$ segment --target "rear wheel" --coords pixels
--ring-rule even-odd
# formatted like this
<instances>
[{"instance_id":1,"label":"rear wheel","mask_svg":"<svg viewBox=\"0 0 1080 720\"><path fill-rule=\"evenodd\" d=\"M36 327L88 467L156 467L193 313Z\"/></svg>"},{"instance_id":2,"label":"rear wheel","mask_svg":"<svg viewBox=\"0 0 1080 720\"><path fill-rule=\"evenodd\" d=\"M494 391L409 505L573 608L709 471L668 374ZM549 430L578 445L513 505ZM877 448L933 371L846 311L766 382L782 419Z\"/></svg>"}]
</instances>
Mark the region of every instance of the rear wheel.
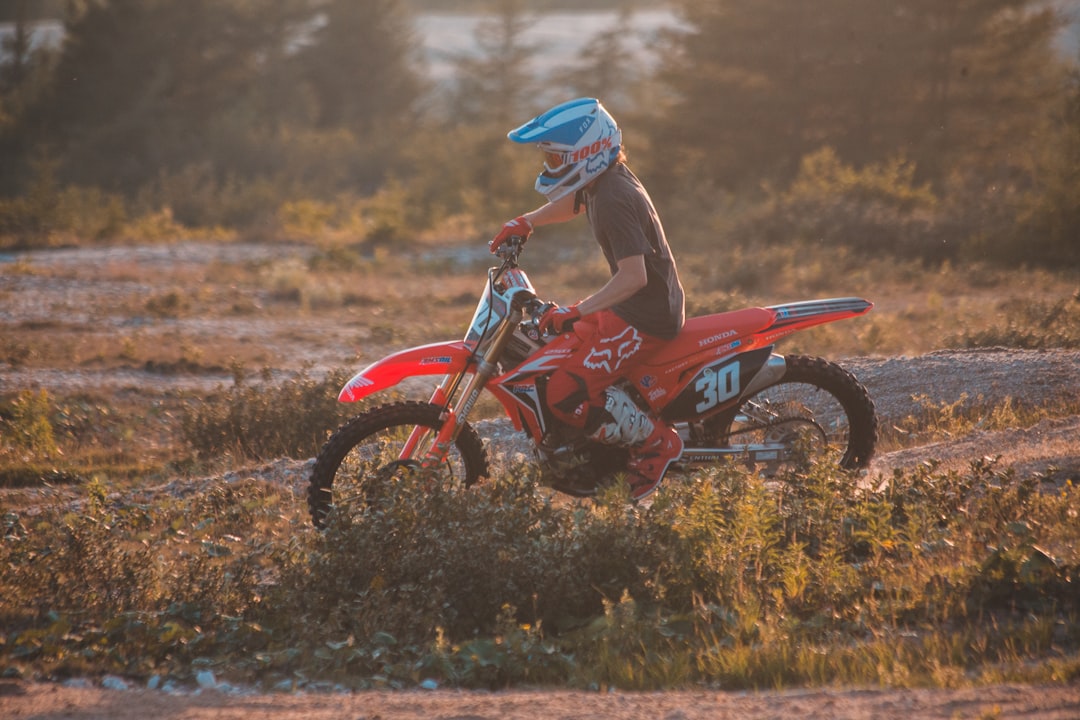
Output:
<instances>
[{"instance_id":1,"label":"rear wheel","mask_svg":"<svg viewBox=\"0 0 1080 720\"><path fill-rule=\"evenodd\" d=\"M332 511L342 511L369 503L391 488L393 484L415 480L419 475L420 463L442 424L442 407L425 403L405 402L382 406L354 418L336 430L320 451L311 474L308 495L308 503L314 526L322 528ZM474 428L466 424L444 461L430 476L442 483L470 486L487 473L487 462L482 443ZM418 428L421 432L419 444L409 458L400 457L406 442Z\"/></svg>"},{"instance_id":2,"label":"rear wheel","mask_svg":"<svg viewBox=\"0 0 1080 720\"><path fill-rule=\"evenodd\" d=\"M744 399L736 409L719 415L704 423L704 443L712 447L747 448L746 461L756 469L770 474L809 455L832 452L840 468L857 469L868 467L877 439L877 420L874 405L867 391L852 374L835 364L820 358L793 355L785 357L786 369L782 379ZM780 451L774 454L768 448L776 448Z\"/></svg>"}]
</instances>

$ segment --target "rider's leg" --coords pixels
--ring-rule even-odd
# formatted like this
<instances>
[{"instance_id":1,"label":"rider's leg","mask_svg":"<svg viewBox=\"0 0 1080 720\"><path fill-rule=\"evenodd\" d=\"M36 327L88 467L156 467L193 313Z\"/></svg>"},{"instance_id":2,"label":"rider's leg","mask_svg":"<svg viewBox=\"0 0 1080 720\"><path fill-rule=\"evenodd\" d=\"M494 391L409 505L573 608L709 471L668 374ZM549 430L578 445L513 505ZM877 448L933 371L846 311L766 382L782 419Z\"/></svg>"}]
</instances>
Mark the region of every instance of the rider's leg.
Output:
<instances>
[{"instance_id":1,"label":"rider's leg","mask_svg":"<svg viewBox=\"0 0 1080 720\"><path fill-rule=\"evenodd\" d=\"M630 448L630 459L627 466L631 495L635 499L641 499L652 493L659 485L671 463L681 456L683 449L683 443L677 431L666 423L656 422L652 434L641 443Z\"/></svg>"},{"instance_id":2,"label":"rider's leg","mask_svg":"<svg viewBox=\"0 0 1080 720\"><path fill-rule=\"evenodd\" d=\"M590 316L596 331L584 338L580 349L570 356L549 380L548 402L554 414L569 425L580 428L592 439L603 443L630 447L631 454L628 469L632 497L639 499L655 490L671 462L682 453L682 443L675 429L639 408L627 394L612 384L662 345L665 341L641 333L609 311Z\"/></svg>"},{"instance_id":3,"label":"rider's leg","mask_svg":"<svg viewBox=\"0 0 1080 720\"><path fill-rule=\"evenodd\" d=\"M581 336L581 345L564 360L550 378L547 387L547 403L555 416L568 425L591 432L608 420L605 410L605 390L626 374L638 359L645 357L663 344L663 340L642 334L609 310L589 315L575 326L574 331Z\"/></svg>"}]
</instances>

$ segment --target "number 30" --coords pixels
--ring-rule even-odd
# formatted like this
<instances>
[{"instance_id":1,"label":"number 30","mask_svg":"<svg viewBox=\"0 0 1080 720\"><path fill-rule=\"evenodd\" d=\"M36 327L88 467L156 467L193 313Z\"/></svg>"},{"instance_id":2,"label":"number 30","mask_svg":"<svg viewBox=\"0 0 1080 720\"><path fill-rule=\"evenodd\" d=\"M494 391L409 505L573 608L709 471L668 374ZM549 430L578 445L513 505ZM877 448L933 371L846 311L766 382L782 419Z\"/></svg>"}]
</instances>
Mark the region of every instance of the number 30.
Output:
<instances>
[{"instance_id":1,"label":"number 30","mask_svg":"<svg viewBox=\"0 0 1080 720\"><path fill-rule=\"evenodd\" d=\"M694 385L695 390L703 394L703 400L696 405L696 412L703 413L736 396L740 392L739 381L739 363L735 362L717 370L708 367Z\"/></svg>"}]
</instances>

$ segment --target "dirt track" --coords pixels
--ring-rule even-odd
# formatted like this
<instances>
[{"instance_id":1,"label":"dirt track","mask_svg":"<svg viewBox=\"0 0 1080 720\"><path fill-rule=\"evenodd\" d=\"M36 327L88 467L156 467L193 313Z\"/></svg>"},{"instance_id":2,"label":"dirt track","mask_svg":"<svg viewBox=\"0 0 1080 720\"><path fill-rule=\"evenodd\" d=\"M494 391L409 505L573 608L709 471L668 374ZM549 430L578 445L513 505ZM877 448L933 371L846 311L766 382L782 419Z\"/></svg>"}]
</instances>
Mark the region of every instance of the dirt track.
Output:
<instances>
[{"instance_id":1,"label":"dirt track","mask_svg":"<svg viewBox=\"0 0 1080 720\"><path fill-rule=\"evenodd\" d=\"M154 718L238 720L251 718L333 720L411 720L430 717L445 720L524 720L586 718L618 718L628 720L764 719L827 718L834 720L954 720L992 718L1038 718L1042 720L1076 720L1080 715L1080 687L1001 686L960 690L818 690L765 693L730 693L703 691L660 693L594 693L538 690L488 693L447 691L369 692L352 694L232 695L210 692L199 695L168 695L160 692L71 689L52 685L0 684L0 706L5 718L68 719L78 720Z\"/></svg>"}]
</instances>

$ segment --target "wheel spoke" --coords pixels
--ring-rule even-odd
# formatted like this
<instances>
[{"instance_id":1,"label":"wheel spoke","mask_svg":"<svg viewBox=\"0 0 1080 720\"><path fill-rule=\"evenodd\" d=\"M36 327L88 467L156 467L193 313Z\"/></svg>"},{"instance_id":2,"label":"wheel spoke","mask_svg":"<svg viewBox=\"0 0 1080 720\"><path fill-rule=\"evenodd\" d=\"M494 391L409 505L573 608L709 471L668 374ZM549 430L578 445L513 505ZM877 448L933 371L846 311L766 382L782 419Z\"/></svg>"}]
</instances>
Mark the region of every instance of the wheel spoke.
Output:
<instances>
[{"instance_id":1,"label":"wheel spoke","mask_svg":"<svg viewBox=\"0 0 1080 720\"><path fill-rule=\"evenodd\" d=\"M784 464L800 464L808 457L833 456L842 467L864 467L872 454L876 436L876 419L872 402L863 387L848 373L838 366L820 359L790 355L786 360L788 367L783 379L745 399L733 413L704 423L699 430L700 441L706 447L747 448L748 462L753 465L753 458L749 452L753 447L780 446L786 449L774 460L770 459L762 463L766 472L774 472Z\"/></svg>"},{"instance_id":2,"label":"wheel spoke","mask_svg":"<svg viewBox=\"0 0 1080 720\"><path fill-rule=\"evenodd\" d=\"M331 509L358 511L378 500L392 495L394 487L403 483L437 483L445 487L457 484L467 486L486 473L486 460L481 442L474 429L466 426L450 449L444 461L430 470L420 471L420 458L424 457L437 434L442 410L437 406L421 403L399 403L378 408L356 418L340 428L322 449L313 468L309 493L309 505L315 526L322 525Z\"/></svg>"}]
</instances>

